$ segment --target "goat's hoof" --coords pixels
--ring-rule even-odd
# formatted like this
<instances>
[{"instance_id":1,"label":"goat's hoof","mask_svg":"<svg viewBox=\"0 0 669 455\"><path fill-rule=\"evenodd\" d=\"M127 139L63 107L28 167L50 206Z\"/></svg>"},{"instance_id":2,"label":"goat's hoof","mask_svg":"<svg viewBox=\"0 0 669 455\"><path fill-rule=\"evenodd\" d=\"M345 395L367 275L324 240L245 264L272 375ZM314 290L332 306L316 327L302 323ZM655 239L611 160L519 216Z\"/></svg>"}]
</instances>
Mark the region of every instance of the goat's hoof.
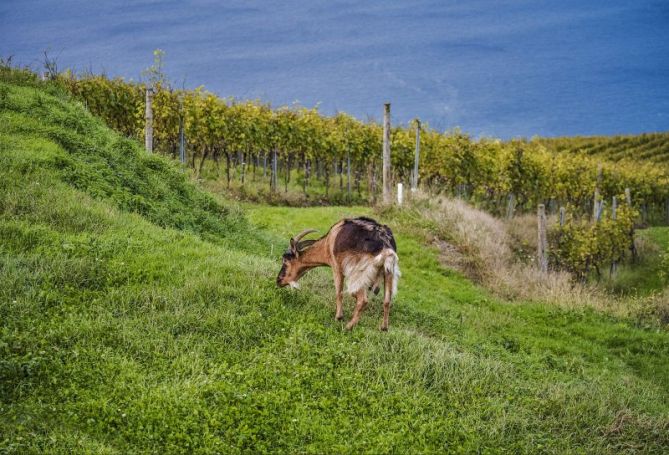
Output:
<instances>
[{"instance_id":1,"label":"goat's hoof","mask_svg":"<svg viewBox=\"0 0 669 455\"><path fill-rule=\"evenodd\" d=\"M381 325L380 327L380 331L387 332L388 330L388 326L385 326Z\"/></svg>"},{"instance_id":2,"label":"goat's hoof","mask_svg":"<svg viewBox=\"0 0 669 455\"><path fill-rule=\"evenodd\" d=\"M346 330L349 331L351 331L355 325L350 322L346 325Z\"/></svg>"},{"instance_id":3,"label":"goat's hoof","mask_svg":"<svg viewBox=\"0 0 669 455\"><path fill-rule=\"evenodd\" d=\"M341 315L336 315L335 318L336 321L342 321L344 319L344 315L343 314Z\"/></svg>"}]
</instances>

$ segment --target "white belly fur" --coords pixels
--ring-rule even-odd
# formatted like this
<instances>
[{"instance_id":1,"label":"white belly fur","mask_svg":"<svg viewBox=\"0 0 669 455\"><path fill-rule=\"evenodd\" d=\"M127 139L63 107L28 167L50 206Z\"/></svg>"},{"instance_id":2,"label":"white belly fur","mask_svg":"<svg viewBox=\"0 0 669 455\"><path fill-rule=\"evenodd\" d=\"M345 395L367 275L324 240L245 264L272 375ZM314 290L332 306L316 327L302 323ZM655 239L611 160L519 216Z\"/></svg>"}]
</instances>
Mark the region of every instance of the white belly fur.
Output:
<instances>
[{"instance_id":1,"label":"white belly fur","mask_svg":"<svg viewBox=\"0 0 669 455\"><path fill-rule=\"evenodd\" d=\"M367 289L374 284L380 285L383 282L384 270L393 274L392 292L392 296L396 295L398 280L401 275L398 263L398 256L392 249L386 248L377 255L358 255L347 258L343 261L343 272L347 282L347 292L353 295L362 289Z\"/></svg>"}]
</instances>

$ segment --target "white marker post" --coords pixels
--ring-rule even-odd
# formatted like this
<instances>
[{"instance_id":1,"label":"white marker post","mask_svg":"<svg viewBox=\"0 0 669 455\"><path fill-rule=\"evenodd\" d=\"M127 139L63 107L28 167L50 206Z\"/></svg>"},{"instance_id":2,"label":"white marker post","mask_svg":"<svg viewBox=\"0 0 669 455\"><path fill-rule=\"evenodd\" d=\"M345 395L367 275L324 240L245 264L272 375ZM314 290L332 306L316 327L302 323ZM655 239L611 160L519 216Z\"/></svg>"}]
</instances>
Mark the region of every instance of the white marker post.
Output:
<instances>
[{"instance_id":1,"label":"white marker post","mask_svg":"<svg viewBox=\"0 0 669 455\"><path fill-rule=\"evenodd\" d=\"M402 205L403 199L403 185L402 183L398 183L397 188L397 195L398 205Z\"/></svg>"}]
</instances>

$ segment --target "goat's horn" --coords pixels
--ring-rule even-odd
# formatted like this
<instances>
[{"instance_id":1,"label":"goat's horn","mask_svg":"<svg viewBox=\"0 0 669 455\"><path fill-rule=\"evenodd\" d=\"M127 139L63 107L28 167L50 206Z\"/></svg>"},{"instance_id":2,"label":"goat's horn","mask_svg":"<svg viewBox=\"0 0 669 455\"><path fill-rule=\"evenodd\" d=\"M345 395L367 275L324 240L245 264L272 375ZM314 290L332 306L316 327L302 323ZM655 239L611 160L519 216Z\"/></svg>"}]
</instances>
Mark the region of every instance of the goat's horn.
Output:
<instances>
[{"instance_id":1,"label":"goat's horn","mask_svg":"<svg viewBox=\"0 0 669 455\"><path fill-rule=\"evenodd\" d=\"M296 244L305 236L310 233L317 232L317 230L313 229L306 229L293 238L293 240Z\"/></svg>"}]
</instances>

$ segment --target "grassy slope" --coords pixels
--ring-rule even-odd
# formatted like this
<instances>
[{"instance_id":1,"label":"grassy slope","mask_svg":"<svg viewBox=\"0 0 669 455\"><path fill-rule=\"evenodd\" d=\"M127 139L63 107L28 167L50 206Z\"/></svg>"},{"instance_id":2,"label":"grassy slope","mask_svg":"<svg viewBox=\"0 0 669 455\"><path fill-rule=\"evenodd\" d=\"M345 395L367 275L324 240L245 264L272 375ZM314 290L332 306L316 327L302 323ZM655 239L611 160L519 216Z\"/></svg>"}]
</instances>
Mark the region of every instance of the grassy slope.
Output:
<instances>
[{"instance_id":1,"label":"grassy slope","mask_svg":"<svg viewBox=\"0 0 669 455\"><path fill-rule=\"evenodd\" d=\"M640 258L638 263L633 266L627 264L619 268L618 272L614 280L605 281L606 286L612 291L624 295L648 295L654 293L661 293L665 287L666 284L660 275L661 267L661 255L657 253L666 251L669 247L669 228L662 226L657 226L637 231L640 238L652 248L658 251L654 254L645 254Z\"/></svg>"},{"instance_id":2,"label":"grassy slope","mask_svg":"<svg viewBox=\"0 0 669 455\"><path fill-rule=\"evenodd\" d=\"M669 334L640 328L590 312L565 312L539 304L501 303L462 277L439 266L436 253L408 229L397 232L403 275L388 334L376 331L380 318L379 301L373 300L358 329L348 334L333 318L331 277L325 268L305 277L301 293L275 289L273 281L288 234L310 225L324 230L342 214L370 212L363 208L249 208L251 221L264 229L260 231L233 210L226 209L187 183L178 170L160 158L144 156L135 145L112 134L78 107L37 90L4 85L0 125L0 451L23 453L49 450L107 452L200 450L204 452L266 451L315 452L568 451L661 451L669 448Z\"/></svg>"}]
</instances>

